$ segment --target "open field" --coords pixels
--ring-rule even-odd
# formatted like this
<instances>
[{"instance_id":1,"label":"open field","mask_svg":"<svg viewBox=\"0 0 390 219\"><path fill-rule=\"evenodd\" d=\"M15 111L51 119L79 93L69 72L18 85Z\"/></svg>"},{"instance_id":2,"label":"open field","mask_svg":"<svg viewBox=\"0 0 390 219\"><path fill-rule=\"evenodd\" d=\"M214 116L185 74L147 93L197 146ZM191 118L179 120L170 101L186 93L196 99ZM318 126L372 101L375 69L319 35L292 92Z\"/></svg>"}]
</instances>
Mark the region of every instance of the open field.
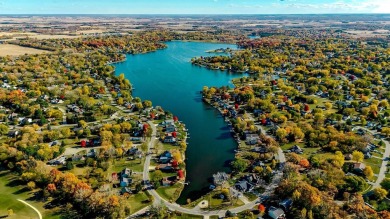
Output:
<instances>
[{"instance_id":1,"label":"open field","mask_svg":"<svg viewBox=\"0 0 390 219\"><path fill-rule=\"evenodd\" d=\"M49 51L36 49L32 48L24 47L16 45L6 44L0 44L0 56L7 56L5 55L15 56L27 54L35 54L50 53Z\"/></svg>"},{"instance_id":2,"label":"open field","mask_svg":"<svg viewBox=\"0 0 390 219\"><path fill-rule=\"evenodd\" d=\"M38 218L38 214L31 208L23 203L16 199L20 199L25 201L39 210L43 216L43 218L52 218L50 219L59 218L53 211L45 209L43 207L45 203L33 200L32 201L33 192L25 188L25 186L20 185L19 182L15 176L7 171L0 171L0 219L8 215L7 210L12 208L14 215L6 218L13 219L31 219Z\"/></svg>"}]
</instances>

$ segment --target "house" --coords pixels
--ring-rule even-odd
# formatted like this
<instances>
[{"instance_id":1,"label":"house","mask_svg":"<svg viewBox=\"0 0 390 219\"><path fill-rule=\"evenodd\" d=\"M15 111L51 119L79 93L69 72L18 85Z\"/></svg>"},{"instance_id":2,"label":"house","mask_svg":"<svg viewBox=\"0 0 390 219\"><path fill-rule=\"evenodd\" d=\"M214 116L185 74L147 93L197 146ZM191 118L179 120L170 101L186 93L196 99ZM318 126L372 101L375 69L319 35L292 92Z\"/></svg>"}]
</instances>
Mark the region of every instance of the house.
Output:
<instances>
[{"instance_id":1,"label":"house","mask_svg":"<svg viewBox=\"0 0 390 219\"><path fill-rule=\"evenodd\" d=\"M159 170L163 172L172 172L174 171L174 167L169 164L161 164L157 166L156 169L157 170Z\"/></svg>"},{"instance_id":2,"label":"house","mask_svg":"<svg viewBox=\"0 0 390 219\"><path fill-rule=\"evenodd\" d=\"M133 146L132 148L128 149L129 150L125 153L128 155L135 155L138 151L139 149L137 147Z\"/></svg>"},{"instance_id":3,"label":"house","mask_svg":"<svg viewBox=\"0 0 390 219\"><path fill-rule=\"evenodd\" d=\"M359 172L363 172L364 168L365 170L366 165L363 163L354 163L353 168L354 171Z\"/></svg>"},{"instance_id":4,"label":"house","mask_svg":"<svg viewBox=\"0 0 390 219\"><path fill-rule=\"evenodd\" d=\"M293 203L293 200L289 198L287 199L286 199L279 203L279 206L283 209L285 210L283 211L288 211L290 210Z\"/></svg>"},{"instance_id":5,"label":"house","mask_svg":"<svg viewBox=\"0 0 390 219\"><path fill-rule=\"evenodd\" d=\"M159 159L159 163L166 164L170 162L173 158L172 159L172 154L168 151L166 151L160 155Z\"/></svg>"},{"instance_id":6,"label":"house","mask_svg":"<svg viewBox=\"0 0 390 219\"><path fill-rule=\"evenodd\" d=\"M173 185L173 182L171 180L170 181L168 177L164 177L161 182L162 186L166 186L164 187L169 186Z\"/></svg>"},{"instance_id":7,"label":"house","mask_svg":"<svg viewBox=\"0 0 390 219\"><path fill-rule=\"evenodd\" d=\"M290 149L290 151L298 154L302 154L303 152L303 150L299 147L301 146L295 145Z\"/></svg>"},{"instance_id":8,"label":"house","mask_svg":"<svg viewBox=\"0 0 390 219\"><path fill-rule=\"evenodd\" d=\"M96 157L98 152L97 149L92 149L88 151L86 155L88 157Z\"/></svg>"},{"instance_id":9,"label":"house","mask_svg":"<svg viewBox=\"0 0 390 219\"><path fill-rule=\"evenodd\" d=\"M102 144L100 143L102 143L100 138L92 138L94 139L90 139L89 144L89 146L98 146Z\"/></svg>"},{"instance_id":10,"label":"house","mask_svg":"<svg viewBox=\"0 0 390 219\"><path fill-rule=\"evenodd\" d=\"M130 177L132 174L132 170L128 169L130 168L127 168L123 169L119 175L121 176L119 177Z\"/></svg>"},{"instance_id":11,"label":"house","mask_svg":"<svg viewBox=\"0 0 390 219\"><path fill-rule=\"evenodd\" d=\"M258 143L260 139L260 138L258 134L251 134L247 133L246 135L245 133L246 144L250 145L254 145Z\"/></svg>"},{"instance_id":12,"label":"house","mask_svg":"<svg viewBox=\"0 0 390 219\"><path fill-rule=\"evenodd\" d=\"M253 190L253 185L249 183L249 182L245 180L242 180L240 181L235 184L235 188L240 191L243 192L249 192Z\"/></svg>"},{"instance_id":13,"label":"house","mask_svg":"<svg viewBox=\"0 0 390 219\"><path fill-rule=\"evenodd\" d=\"M166 125L165 132L168 133L175 132L176 131L176 127L173 125L168 125L167 127Z\"/></svg>"},{"instance_id":14,"label":"house","mask_svg":"<svg viewBox=\"0 0 390 219\"><path fill-rule=\"evenodd\" d=\"M130 185L132 183L132 179L130 178L121 178L120 182L120 186L122 187L126 187Z\"/></svg>"},{"instance_id":15,"label":"house","mask_svg":"<svg viewBox=\"0 0 390 219\"><path fill-rule=\"evenodd\" d=\"M213 180L215 185L221 185L230 178L229 177L225 172L218 172L217 174L213 174Z\"/></svg>"},{"instance_id":16,"label":"house","mask_svg":"<svg viewBox=\"0 0 390 219\"><path fill-rule=\"evenodd\" d=\"M12 130L14 131L9 131L8 133L8 137L9 137L13 138L18 136L19 134L20 136L20 131L18 130Z\"/></svg>"},{"instance_id":17,"label":"house","mask_svg":"<svg viewBox=\"0 0 390 219\"><path fill-rule=\"evenodd\" d=\"M172 125L174 126L174 120L172 119L170 120L166 120L158 124L160 125L157 126L161 126L166 127Z\"/></svg>"},{"instance_id":18,"label":"house","mask_svg":"<svg viewBox=\"0 0 390 219\"><path fill-rule=\"evenodd\" d=\"M166 136L163 141L165 143L175 143L176 142L176 138L172 136Z\"/></svg>"},{"instance_id":19,"label":"house","mask_svg":"<svg viewBox=\"0 0 390 219\"><path fill-rule=\"evenodd\" d=\"M268 214L271 218L276 219L283 219L285 218L285 214L283 210L281 208L277 208L272 206L269 209Z\"/></svg>"},{"instance_id":20,"label":"house","mask_svg":"<svg viewBox=\"0 0 390 219\"><path fill-rule=\"evenodd\" d=\"M128 194L132 194L131 189L127 187L122 187L121 191L120 189L120 194L123 195Z\"/></svg>"},{"instance_id":21,"label":"house","mask_svg":"<svg viewBox=\"0 0 390 219\"><path fill-rule=\"evenodd\" d=\"M256 147L251 150L254 152L264 154L268 152L267 148L263 147Z\"/></svg>"},{"instance_id":22,"label":"house","mask_svg":"<svg viewBox=\"0 0 390 219\"><path fill-rule=\"evenodd\" d=\"M345 155L345 160L352 160L353 157L352 154L349 154Z\"/></svg>"}]
</instances>

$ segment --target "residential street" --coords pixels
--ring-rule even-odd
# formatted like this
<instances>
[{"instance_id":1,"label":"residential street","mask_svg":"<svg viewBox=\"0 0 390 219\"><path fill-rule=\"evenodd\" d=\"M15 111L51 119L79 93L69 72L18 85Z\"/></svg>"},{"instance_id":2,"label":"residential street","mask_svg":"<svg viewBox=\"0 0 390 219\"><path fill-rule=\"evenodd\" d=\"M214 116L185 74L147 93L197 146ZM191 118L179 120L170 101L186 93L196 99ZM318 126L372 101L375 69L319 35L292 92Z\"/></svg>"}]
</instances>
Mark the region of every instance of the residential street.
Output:
<instances>
[{"instance_id":1,"label":"residential street","mask_svg":"<svg viewBox=\"0 0 390 219\"><path fill-rule=\"evenodd\" d=\"M382 182L385 177L385 174L387 169L388 159L390 155L390 142L384 139L380 139L385 143L385 152L383 153L382 162L379 173L377 179L374 183L371 184L373 189L380 187L380 183ZM378 133L377 131L370 130L366 128L357 126L356 128L360 128L374 135Z\"/></svg>"}]
</instances>

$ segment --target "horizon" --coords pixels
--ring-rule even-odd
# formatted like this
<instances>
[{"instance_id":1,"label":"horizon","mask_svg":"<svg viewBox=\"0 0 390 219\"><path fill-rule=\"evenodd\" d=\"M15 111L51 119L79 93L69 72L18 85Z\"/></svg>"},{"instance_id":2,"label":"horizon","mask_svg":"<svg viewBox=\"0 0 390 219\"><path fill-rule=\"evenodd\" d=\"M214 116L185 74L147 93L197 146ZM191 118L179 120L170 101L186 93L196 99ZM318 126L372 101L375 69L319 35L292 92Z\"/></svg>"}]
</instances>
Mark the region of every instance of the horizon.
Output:
<instances>
[{"instance_id":1,"label":"horizon","mask_svg":"<svg viewBox=\"0 0 390 219\"><path fill-rule=\"evenodd\" d=\"M36 0L18 0L17 2L10 0L0 0L0 15L55 15L92 14L101 15L105 14L110 15L205 15L245 15L249 14L258 15L282 15L295 14L299 15L306 14L386 14L390 13L390 1L376 0L274 0L264 0L260 1L250 0L243 1L233 0L199 0L195 2L190 1L170 0L165 1L151 0L146 1L142 0L111 0L110 2L89 0L48 0L43 2Z\"/></svg>"}]
</instances>

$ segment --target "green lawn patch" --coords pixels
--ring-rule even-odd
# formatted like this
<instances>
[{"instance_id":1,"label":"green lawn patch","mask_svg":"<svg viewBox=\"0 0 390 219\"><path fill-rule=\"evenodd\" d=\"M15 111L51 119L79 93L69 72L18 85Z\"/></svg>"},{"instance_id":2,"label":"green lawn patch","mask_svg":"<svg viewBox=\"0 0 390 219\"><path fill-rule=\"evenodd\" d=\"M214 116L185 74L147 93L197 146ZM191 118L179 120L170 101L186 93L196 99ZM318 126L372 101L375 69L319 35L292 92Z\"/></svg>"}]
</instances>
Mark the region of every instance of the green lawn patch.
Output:
<instances>
[{"instance_id":1,"label":"green lawn patch","mask_svg":"<svg viewBox=\"0 0 390 219\"><path fill-rule=\"evenodd\" d=\"M173 216L174 219L202 219L203 217L204 216L194 215L186 214L183 214L179 215Z\"/></svg>"},{"instance_id":2,"label":"green lawn patch","mask_svg":"<svg viewBox=\"0 0 390 219\"><path fill-rule=\"evenodd\" d=\"M163 198L168 201L176 201L179 197L182 190L184 186L184 185L180 183L176 183L175 185L171 186L164 187L162 186L160 187L156 190L159 195Z\"/></svg>"},{"instance_id":3,"label":"green lawn patch","mask_svg":"<svg viewBox=\"0 0 390 219\"><path fill-rule=\"evenodd\" d=\"M19 201L17 199L23 200L35 207L40 211L44 218L57 219L61 217L56 214L56 210L50 210L43 207L46 203L38 201L32 199L34 191L30 191L26 189L26 187L18 182L18 177L15 175L6 171L0 171L0 217L7 216L7 211L10 207L13 211L14 215L6 218L15 219L24 219L37 218L38 216L36 212L33 209Z\"/></svg>"},{"instance_id":4,"label":"green lawn patch","mask_svg":"<svg viewBox=\"0 0 390 219\"><path fill-rule=\"evenodd\" d=\"M148 197L144 192L140 192L140 193L132 195L128 198L128 202L131 207L131 213L134 213L142 209L151 204Z\"/></svg>"},{"instance_id":5,"label":"green lawn patch","mask_svg":"<svg viewBox=\"0 0 390 219\"><path fill-rule=\"evenodd\" d=\"M128 160L125 158L117 160L115 160L112 164L108 172L110 173L113 172L118 172L124 169L125 168L129 168L134 171L138 172L142 172L143 170L144 159L141 160L137 158L138 159L132 160Z\"/></svg>"}]
</instances>

